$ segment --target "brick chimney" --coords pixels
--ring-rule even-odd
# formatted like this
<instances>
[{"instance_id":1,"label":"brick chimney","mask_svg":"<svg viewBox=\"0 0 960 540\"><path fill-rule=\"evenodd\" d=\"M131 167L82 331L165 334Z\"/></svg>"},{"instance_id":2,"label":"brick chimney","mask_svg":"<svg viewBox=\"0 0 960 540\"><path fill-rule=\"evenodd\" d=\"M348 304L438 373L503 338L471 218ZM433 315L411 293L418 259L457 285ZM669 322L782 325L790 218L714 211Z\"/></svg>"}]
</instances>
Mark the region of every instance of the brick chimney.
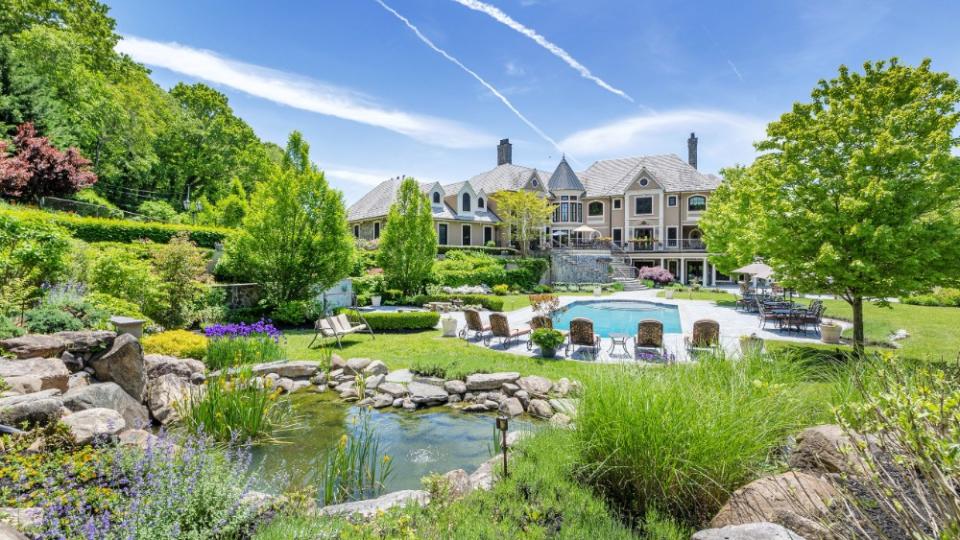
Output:
<instances>
[{"instance_id":1,"label":"brick chimney","mask_svg":"<svg viewBox=\"0 0 960 540\"><path fill-rule=\"evenodd\" d=\"M687 142L688 144L688 162L693 168L697 168L697 151L698 139L695 135L695 133L691 133L689 138Z\"/></svg>"},{"instance_id":2,"label":"brick chimney","mask_svg":"<svg viewBox=\"0 0 960 540\"><path fill-rule=\"evenodd\" d=\"M497 148L497 165L510 164L512 163L512 145L509 141L509 139L501 139Z\"/></svg>"}]
</instances>

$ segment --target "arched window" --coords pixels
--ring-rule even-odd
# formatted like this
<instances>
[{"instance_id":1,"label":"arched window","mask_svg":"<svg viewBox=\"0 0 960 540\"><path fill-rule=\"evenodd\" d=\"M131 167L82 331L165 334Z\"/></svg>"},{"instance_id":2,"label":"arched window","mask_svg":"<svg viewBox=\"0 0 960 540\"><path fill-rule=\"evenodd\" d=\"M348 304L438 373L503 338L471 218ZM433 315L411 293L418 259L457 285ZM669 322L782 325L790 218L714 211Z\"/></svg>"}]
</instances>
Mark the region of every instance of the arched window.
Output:
<instances>
[{"instance_id":1,"label":"arched window","mask_svg":"<svg viewBox=\"0 0 960 540\"><path fill-rule=\"evenodd\" d=\"M471 199L469 193L464 193L462 196L461 211L467 212L471 210Z\"/></svg>"},{"instance_id":2,"label":"arched window","mask_svg":"<svg viewBox=\"0 0 960 540\"><path fill-rule=\"evenodd\" d=\"M481 197L479 197L477 203L478 208L482 209L483 208L484 208L485 203L483 198Z\"/></svg>"},{"instance_id":3,"label":"arched window","mask_svg":"<svg viewBox=\"0 0 960 540\"><path fill-rule=\"evenodd\" d=\"M593 217L602 217L604 214L604 204L599 201L594 201L588 204L588 216Z\"/></svg>"},{"instance_id":4,"label":"arched window","mask_svg":"<svg viewBox=\"0 0 960 540\"><path fill-rule=\"evenodd\" d=\"M433 204L440 204L441 200L440 193L438 192L434 192L433 195Z\"/></svg>"},{"instance_id":5,"label":"arched window","mask_svg":"<svg viewBox=\"0 0 960 540\"><path fill-rule=\"evenodd\" d=\"M691 196L688 200L688 211L693 212L697 212L702 211L706 209L706 198L700 195Z\"/></svg>"}]
</instances>

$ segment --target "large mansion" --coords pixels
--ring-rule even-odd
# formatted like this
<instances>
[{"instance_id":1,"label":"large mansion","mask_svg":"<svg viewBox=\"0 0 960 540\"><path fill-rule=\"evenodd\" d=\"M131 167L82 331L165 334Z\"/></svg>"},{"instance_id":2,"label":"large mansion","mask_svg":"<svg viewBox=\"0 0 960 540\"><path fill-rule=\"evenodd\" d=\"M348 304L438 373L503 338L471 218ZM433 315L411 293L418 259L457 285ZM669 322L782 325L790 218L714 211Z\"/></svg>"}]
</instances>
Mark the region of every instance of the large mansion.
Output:
<instances>
[{"instance_id":1,"label":"large mansion","mask_svg":"<svg viewBox=\"0 0 960 540\"><path fill-rule=\"evenodd\" d=\"M688 141L688 157L686 161L673 154L602 160L579 172L575 172L564 157L552 173L512 164L512 146L508 139L501 140L497 148L497 166L464 181L443 185L437 182L421 184L421 189L431 199L440 246L458 246L509 245L508 232L497 215L496 194L503 191L529 190L541 193L555 204L552 222L543 232L536 248L572 251L600 247L635 266L663 266L684 282L696 277L706 284L727 280L708 264L706 247L702 241L698 222L720 180L717 176L697 171L697 138L692 133ZM355 237L372 240L379 237L402 179L396 178L381 183L348 209L348 219Z\"/></svg>"}]
</instances>

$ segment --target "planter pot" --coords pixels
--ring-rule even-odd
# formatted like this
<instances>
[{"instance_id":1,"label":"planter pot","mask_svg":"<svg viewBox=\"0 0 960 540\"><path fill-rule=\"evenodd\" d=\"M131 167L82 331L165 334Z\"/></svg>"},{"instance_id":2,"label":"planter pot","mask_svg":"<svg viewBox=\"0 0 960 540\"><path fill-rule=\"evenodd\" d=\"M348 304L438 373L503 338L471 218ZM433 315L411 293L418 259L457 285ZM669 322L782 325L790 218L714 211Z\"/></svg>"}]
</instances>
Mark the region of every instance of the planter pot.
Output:
<instances>
[{"instance_id":1,"label":"planter pot","mask_svg":"<svg viewBox=\"0 0 960 540\"><path fill-rule=\"evenodd\" d=\"M820 325L821 335L821 341L828 344L839 344L842 330L842 326L832 323L824 323Z\"/></svg>"},{"instance_id":2,"label":"planter pot","mask_svg":"<svg viewBox=\"0 0 960 540\"><path fill-rule=\"evenodd\" d=\"M673 299L674 295L674 289L670 288L672 289L666 289L665 292L665 298L668 299Z\"/></svg>"},{"instance_id":3,"label":"planter pot","mask_svg":"<svg viewBox=\"0 0 960 540\"><path fill-rule=\"evenodd\" d=\"M602 292L601 287L598 286L593 288L593 296L598 297L600 297Z\"/></svg>"},{"instance_id":4,"label":"planter pot","mask_svg":"<svg viewBox=\"0 0 960 540\"><path fill-rule=\"evenodd\" d=\"M442 333L443 337L456 337L457 333L458 323L456 319L449 317L441 320Z\"/></svg>"},{"instance_id":5,"label":"planter pot","mask_svg":"<svg viewBox=\"0 0 960 540\"><path fill-rule=\"evenodd\" d=\"M547 348L541 347L540 349L541 357L546 358L554 358L556 355L556 349L554 348Z\"/></svg>"},{"instance_id":6,"label":"planter pot","mask_svg":"<svg viewBox=\"0 0 960 540\"><path fill-rule=\"evenodd\" d=\"M382 296L378 295L374 295L376 296L371 296L371 305L375 307L377 307L381 306L382 298Z\"/></svg>"}]
</instances>

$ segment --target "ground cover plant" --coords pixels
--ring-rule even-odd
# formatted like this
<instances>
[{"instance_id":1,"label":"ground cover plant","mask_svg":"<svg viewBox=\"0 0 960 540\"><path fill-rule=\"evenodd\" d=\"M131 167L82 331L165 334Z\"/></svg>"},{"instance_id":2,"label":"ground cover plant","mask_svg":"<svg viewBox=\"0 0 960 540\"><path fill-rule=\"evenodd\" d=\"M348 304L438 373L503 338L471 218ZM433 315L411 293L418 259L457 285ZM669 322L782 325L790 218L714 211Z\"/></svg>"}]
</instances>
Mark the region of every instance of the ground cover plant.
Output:
<instances>
[{"instance_id":1,"label":"ground cover plant","mask_svg":"<svg viewBox=\"0 0 960 540\"><path fill-rule=\"evenodd\" d=\"M140 340L145 354L160 354L183 358L204 359L210 340L204 335L185 330L172 330L145 336Z\"/></svg>"}]
</instances>

